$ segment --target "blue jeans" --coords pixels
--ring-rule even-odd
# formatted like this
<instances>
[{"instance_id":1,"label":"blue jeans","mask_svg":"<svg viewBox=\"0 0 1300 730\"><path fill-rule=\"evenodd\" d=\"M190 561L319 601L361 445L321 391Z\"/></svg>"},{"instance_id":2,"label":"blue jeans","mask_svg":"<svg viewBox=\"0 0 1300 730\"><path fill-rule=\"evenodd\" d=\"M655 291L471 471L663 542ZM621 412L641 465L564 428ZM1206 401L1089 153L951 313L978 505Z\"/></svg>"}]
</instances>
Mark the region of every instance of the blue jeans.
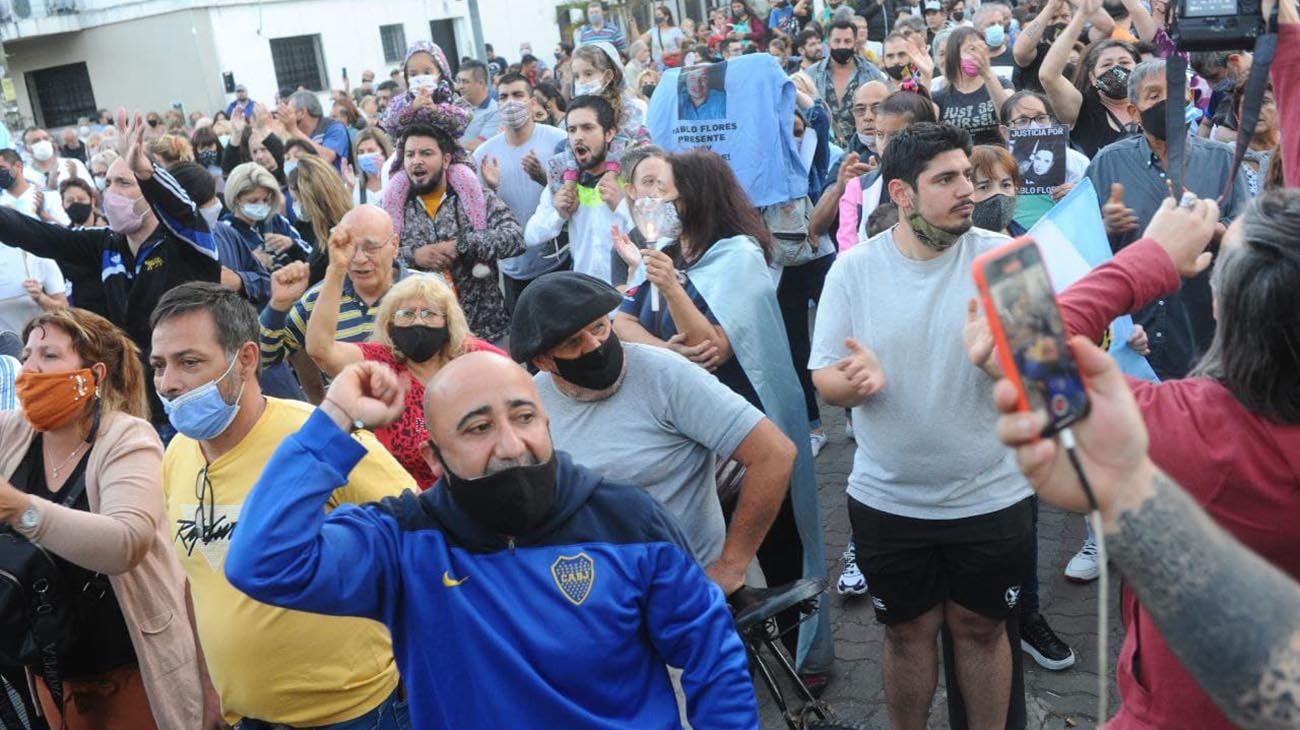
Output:
<instances>
[{"instance_id":1,"label":"blue jeans","mask_svg":"<svg viewBox=\"0 0 1300 730\"><path fill-rule=\"evenodd\" d=\"M401 698L400 689L368 713L354 719L334 724L313 727L308 730L412 730L406 700ZM235 725L236 730L296 730L290 726L249 718L245 718Z\"/></svg>"}]
</instances>

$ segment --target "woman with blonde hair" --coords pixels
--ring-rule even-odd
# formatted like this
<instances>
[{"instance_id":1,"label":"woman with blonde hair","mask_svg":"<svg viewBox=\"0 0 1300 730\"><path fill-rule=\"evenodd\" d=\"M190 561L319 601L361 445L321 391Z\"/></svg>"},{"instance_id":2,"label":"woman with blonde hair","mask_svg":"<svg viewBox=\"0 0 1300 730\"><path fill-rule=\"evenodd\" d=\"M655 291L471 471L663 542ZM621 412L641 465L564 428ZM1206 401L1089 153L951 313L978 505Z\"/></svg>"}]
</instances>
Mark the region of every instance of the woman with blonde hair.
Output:
<instances>
[{"instance_id":1,"label":"woman with blonde hair","mask_svg":"<svg viewBox=\"0 0 1300 730\"><path fill-rule=\"evenodd\" d=\"M158 158L165 167L183 161L193 162L195 158L193 147L188 139L182 134L169 134L163 135L149 143L148 150L151 154Z\"/></svg>"},{"instance_id":2,"label":"woman with blonde hair","mask_svg":"<svg viewBox=\"0 0 1300 730\"><path fill-rule=\"evenodd\" d=\"M148 419L145 382L138 349L124 332L102 317L81 309L67 309L38 315L24 328L24 365L16 384L22 411L0 412L0 520L23 542L37 543L52 556L60 579L51 599L54 611L67 610L66 639L52 666L35 655L12 657L27 665L49 725L73 730L109 728L188 730L203 726L206 685L185 603L185 579L173 549L163 505L162 445ZM19 637L7 637L0 646L15 646Z\"/></svg>"},{"instance_id":3,"label":"woman with blonde hair","mask_svg":"<svg viewBox=\"0 0 1300 730\"><path fill-rule=\"evenodd\" d=\"M314 248L314 252L308 260L311 268L310 285L314 285L324 277L329 256L325 248L330 232L353 206L353 200L339 175L331 165L316 155L305 155L299 159L297 167L288 176L288 184L293 200L293 210L295 218L310 225L311 236L306 237Z\"/></svg>"},{"instance_id":4,"label":"woman with blonde hair","mask_svg":"<svg viewBox=\"0 0 1300 730\"><path fill-rule=\"evenodd\" d=\"M328 267L307 326L305 350L323 373L332 378L350 364L364 360L384 363L408 384L403 414L394 424L374 430L376 436L424 490L437 482L421 452L429 437L423 414L424 385L448 362L463 353L484 350L505 354L496 348L470 335L466 317L449 286L440 277L415 274L394 285L383 297L376 312L370 343L338 342L335 337L345 276L358 247L365 247L369 242L352 240L350 231L341 226L329 240Z\"/></svg>"},{"instance_id":5,"label":"woman with blonde hair","mask_svg":"<svg viewBox=\"0 0 1300 730\"><path fill-rule=\"evenodd\" d=\"M229 214L222 219L230 225L268 271L274 271L294 261L307 261L312 247L302 239L289 219L280 213L284 205L283 195L273 174L257 163L249 162L236 166L228 175L225 185L225 199Z\"/></svg>"}]
</instances>

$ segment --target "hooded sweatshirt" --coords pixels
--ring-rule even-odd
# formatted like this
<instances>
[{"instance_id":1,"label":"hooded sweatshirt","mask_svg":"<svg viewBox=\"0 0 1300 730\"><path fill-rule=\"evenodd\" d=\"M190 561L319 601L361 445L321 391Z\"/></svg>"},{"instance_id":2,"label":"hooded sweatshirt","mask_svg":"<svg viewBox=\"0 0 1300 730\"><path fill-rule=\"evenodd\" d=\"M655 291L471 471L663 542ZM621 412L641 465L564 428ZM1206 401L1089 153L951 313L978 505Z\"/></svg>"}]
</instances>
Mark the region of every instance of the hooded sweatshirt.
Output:
<instances>
[{"instance_id":1,"label":"hooded sweatshirt","mask_svg":"<svg viewBox=\"0 0 1300 730\"><path fill-rule=\"evenodd\" d=\"M1224 530L1294 579L1300 579L1300 536L1294 527L1300 523L1300 425L1281 425L1248 411L1221 383L1202 376L1157 383L1128 378L1150 437L1149 456L1156 465L1178 483ZM1111 730L1157 730L1165 728L1195 728L1199 730L1230 730L1234 727L1179 662L1165 642L1151 616L1141 606L1131 590L1124 591L1121 609L1126 632L1116 671L1123 706L1107 727ZM1068 330L1099 341L1110 322L1178 289L1181 280L1170 258L1153 240L1143 239L1131 245L1060 294L1060 304Z\"/></svg>"},{"instance_id":2,"label":"hooded sweatshirt","mask_svg":"<svg viewBox=\"0 0 1300 730\"><path fill-rule=\"evenodd\" d=\"M366 452L323 413L315 412L300 431L281 443L246 502L224 566L230 583L260 602L298 610L372 618L385 624L392 634L396 661L406 685L412 728L514 727L615 728L680 728L677 706L665 666L680 667L690 722L700 728L758 728L757 708L745 654L722 594L695 562L674 519L643 489L609 482L559 453L555 499L543 522L529 533L511 539L484 529L459 508L445 485L364 506L344 505L326 515L321 506Z\"/></svg>"}]
</instances>

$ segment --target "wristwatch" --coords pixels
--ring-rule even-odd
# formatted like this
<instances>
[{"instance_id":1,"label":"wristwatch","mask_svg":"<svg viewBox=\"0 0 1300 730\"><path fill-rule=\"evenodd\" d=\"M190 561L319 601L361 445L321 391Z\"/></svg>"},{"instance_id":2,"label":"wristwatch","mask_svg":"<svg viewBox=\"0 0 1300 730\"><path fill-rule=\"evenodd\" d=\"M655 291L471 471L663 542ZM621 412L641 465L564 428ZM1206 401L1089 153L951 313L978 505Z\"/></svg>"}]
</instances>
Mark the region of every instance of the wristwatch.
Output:
<instances>
[{"instance_id":1,"label":"wristwatch","mask_svg":"<svg viewBox=\"0 0 1300 730\"><path fill-rule=\"evenodd\" d=\"M39 512L34 504L27 507L21 514L19 518L19 527L25 531L31 531L36 529L39 524Z\"/></svg>"}]
</instances>

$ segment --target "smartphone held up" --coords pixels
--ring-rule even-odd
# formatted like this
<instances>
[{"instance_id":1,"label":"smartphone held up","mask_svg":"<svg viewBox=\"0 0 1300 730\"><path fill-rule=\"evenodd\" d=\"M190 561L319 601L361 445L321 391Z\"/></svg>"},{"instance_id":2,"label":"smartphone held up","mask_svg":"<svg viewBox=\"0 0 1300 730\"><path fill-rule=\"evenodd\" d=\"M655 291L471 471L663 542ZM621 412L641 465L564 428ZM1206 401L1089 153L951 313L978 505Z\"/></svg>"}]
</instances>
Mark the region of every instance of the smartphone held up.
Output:
<instances>
[{"instance_id":1,"label":"smartphone held up","mask_svg":"<svg viewBox=\"0 0 1300 730\"><path fill-rule=\"evenodd\" d=\"M1083 418L1087 413L1089 404L1082 376L1068 344L1068 336L1048 273L1037 244L1025 235L979 256L974 263L973 272L994 341L996 356L1004 374L1017 388L1020 411L1041 411L1047 416L1043 436L1051 436Z\"/></svg>"}]
</instances>

